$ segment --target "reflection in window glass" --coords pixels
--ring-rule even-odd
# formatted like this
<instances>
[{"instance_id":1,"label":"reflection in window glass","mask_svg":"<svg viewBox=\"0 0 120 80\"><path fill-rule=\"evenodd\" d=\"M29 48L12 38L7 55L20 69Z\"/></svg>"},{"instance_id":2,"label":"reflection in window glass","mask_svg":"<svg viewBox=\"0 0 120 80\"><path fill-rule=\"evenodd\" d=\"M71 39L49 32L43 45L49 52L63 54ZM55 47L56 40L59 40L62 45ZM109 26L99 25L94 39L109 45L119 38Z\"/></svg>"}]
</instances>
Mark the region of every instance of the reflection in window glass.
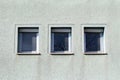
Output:
<instances>
[{"instance_id":1,"label":"reflection in window glass","mask_svg":"<svg viewBox=\"0 0 120 80\"><path fill-rule=\"evenodd\" d=\"M86 35L86 51L100 51L100 33L91 33L87 32L85 33Z\"/></svg>"},{"instance_id":2,"label":"reflection in window glass","mask_svg":"<svg viewBox=\"0 0 120 80\"><path fill-rule=\"evenodd\" d=\"M22 40L21 43L19 43L19 46L21 44L21 50L22 52L26 52L27 51L28 52L28 51L36 51L36 36L38 35L36 33L20 33L19 38L21 40ZM21 37L21 36L23 36ZM21 39L20 38L21 38ZM19 42L20 42L20 41Z\"/></svg>"},{"instance_id":3,"label":"reflection in window glass","mask_svg":"<svg viewBox=\"0 0 120 80\"><path fill-rule=\"evenodd\" d=\"M58 32L60 33L55 33L54 36L54 51L68 51L68 33L62 33Z\"/></svg>"}]
</instances>

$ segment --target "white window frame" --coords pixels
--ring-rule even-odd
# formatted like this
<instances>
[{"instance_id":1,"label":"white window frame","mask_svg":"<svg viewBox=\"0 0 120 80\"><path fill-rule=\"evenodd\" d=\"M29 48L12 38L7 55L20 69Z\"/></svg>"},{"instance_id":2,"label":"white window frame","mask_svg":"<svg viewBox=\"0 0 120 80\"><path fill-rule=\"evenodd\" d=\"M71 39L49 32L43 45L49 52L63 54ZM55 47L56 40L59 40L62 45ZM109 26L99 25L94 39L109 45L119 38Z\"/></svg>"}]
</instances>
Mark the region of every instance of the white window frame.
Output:
<instances>
[{"instance_id":1,"label":"white window frame","mask_svg":"<svg viewBox=\"0 0 120 80\"><path fill-rule=\"evenodd\" d=\"M49 24L49 38L50 40L49 40L49 52L50 54L73 54L73 52L72 52L72 42L73 40L72 40L72 27L73 27L73 25L62 25L60 24L60 25L56 25L56 24ZM71 30L68 34L69 35L69 41L68 41L68 51L56 51L54 52L54 44L51 44L55 42L51 40L54 40L54 37L52 37L52 35L54 36L54 33L52 33L52 28L70 28ZM61 30L58 30L56 29L56 32L66 32L66 31L68 32L67 30L62 30L62 29ZM51 43L51 42L53 42Z\"/></svg>"},{"instance_id":2,"label":"white window frame","mask_svg":"<svg viewBox=\"0 0 120 80\"><path fill-rule=\"evenodd\" d=\"M17 24L15 25L16 29L16 31L15 42L16 40L15 45L16 43L15 48L15 52L18 54L26 55L27 54L40 54L40 48L39 50L40 42L40 38L39 34L40 30L39 32L40 28L39 30L40 26L41 25L37 25L31 24L33 25L25 24ZM38 28L37 31L38 30L36 34L37 34L36 41L36 51L32 51L24 52L25 51L21 52L23 51L19 52L19 48L18 50L19 46L18 48L19 44L18 39L19 30L21 27L21 31L19 32L36 32L36 31L34 28ZM21 37L22 39L22 35L21 33ZM20 41L22 41L21 39ZM25 28L25 29L24 30L24 28ZM27 29L26 30L26 28L27 28ZM33 27L33 30L32 29ZM22 47L22 44L21 45Z\"/></svg>"},{"instance_id":3,"label":"white window frame","mask_svg":"<svg viewBox=\"0 0 120 80\"><path fill-rule=\"evenodd\" d=\"M106 24L89 24L89 25L86 25L86 24L82 25L82 46L83 46L82 50L84 54L108 54L106 53L106 47L105 47L106 45L105 45ZM102 37L100 37L100 51L93 51L93 52L89 51L86 52L86 42L85 41L87 40L85 39L85 32L100 32L100 34ZM91 28L91 29L86 29L86 31L85 31L85 28ZM92 29L92 28L96 28L96 29ZM99 29L99 28L103 28L103 29ZM98 28L98 29L97 28ZM103 34L102 33L103 33Z\"/></svg>"}]
</instances>

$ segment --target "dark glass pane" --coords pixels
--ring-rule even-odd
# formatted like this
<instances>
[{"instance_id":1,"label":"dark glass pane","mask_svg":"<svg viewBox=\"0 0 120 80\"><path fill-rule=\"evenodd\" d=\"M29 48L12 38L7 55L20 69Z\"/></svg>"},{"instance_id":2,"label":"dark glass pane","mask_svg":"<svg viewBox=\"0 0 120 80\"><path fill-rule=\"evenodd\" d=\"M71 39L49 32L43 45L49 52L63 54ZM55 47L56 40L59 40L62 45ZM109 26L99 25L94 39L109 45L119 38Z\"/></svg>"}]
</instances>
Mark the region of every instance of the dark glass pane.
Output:
<instances>
[{"instance_id":1,"label":"dark glass pane","mask_svg":"<svg viewBox=\"0 0 120 80\"><path fill-rule=\"evenodd\" d=\"M100 51L100 33L92 32L85 32L86 37L85 35L86 39L86 51Z\"/></svg>"},{"instance_id":2,"label":"dark glass pane","mask_svg":"<svg viewBox=\"0 0 120 80\"><path fill-rule=\"evenodd\" d=\"M37 34L36 36L37 33L33 32L24 32L19 34L22 34L20 35L19 36L19 48L21 45L21 51L24 52L32 51L36 51L36 38Z\"/></svg>"},{"instance_id":3,"label":"dark glass pane","mask_svg":"<svg viewBox=\"0 0 120 80\"><path fill-rule=\"evenodd\" d=\"M62 33L64 32L60 33L56 32L55 34L54 32L54 51L68 51L68 33Z\"/></svg>"}]
</instances>

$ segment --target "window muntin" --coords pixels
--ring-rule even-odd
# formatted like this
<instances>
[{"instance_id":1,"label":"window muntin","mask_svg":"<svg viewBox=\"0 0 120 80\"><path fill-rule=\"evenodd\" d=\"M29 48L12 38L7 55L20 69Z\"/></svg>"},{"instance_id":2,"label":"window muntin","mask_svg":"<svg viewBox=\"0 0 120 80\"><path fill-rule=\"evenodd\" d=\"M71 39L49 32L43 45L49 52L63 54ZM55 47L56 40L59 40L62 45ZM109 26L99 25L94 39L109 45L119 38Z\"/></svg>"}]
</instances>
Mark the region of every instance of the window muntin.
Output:
<instances>
[{"instance_id":1,"label":"window muntin","mask_svg":"<svg viewBox=\"0 0 120 80\"><path fill-rule=\"evenodd\" d=\"M38 41L39 43L38 38L38 28L36 27L32 28L28 28L24 27L26 28L21 27L23 28L18 28L18 52L21 53L27 53L28 52L33 53L37 53L38 51Z\"/></svg>"},{"instance_id":2,"label":"window muntin","mask_svg":"<svg viewBox=\"0 0 120 80\"><path fill-rule=\"evenodd\" d=\"M84 32L85 46L85 52L103 52L104 50L104 28L102 27L86 27L84 28Z\"/></svg>"},{"instance_id":3,"label":"window muntin","mask_svg":"<svg viewBox=\"0 0 120 80\"><path fill-rule=\"evenodd\" d=\"M70 28L66 27L64 27L60 28L62 27L57 28L53 27L55 28L51 28L51 52L70 52L71 44L71 28L69 27Z\"/></svg>"}]
</instances>

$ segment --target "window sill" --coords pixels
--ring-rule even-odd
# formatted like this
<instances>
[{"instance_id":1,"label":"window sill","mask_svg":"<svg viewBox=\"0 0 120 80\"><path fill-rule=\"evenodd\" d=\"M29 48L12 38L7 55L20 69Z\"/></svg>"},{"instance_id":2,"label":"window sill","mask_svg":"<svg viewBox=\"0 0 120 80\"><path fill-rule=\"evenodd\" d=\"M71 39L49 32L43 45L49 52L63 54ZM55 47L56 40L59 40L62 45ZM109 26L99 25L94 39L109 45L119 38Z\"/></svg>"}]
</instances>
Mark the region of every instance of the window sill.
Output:
<instances>
[{"instance_id":1,"label":"window sill","mask_svg":"<svg viewBox=\"0 0 120 80\"><path fill-rule=\"evenodd\" d=\"M20 53L17 53L17 55L40 55L40 53L34 52L35 53L31 52L24 52Z\"/></svg>"},{"instance_id":2,"label":"window sill","mask_svg":"<svg viewBox=\"0 0 120 80\"><path fill-rule=\"evenodd\" d=\"M107 55L107 53L105 52L86 52L83 54L88 55Z\"/></svg>"},{"instance_id":3,"label":"window sill","mask_svg":"<svg viewBox=\"0 0 120 80\"><path fill-rule=\"evenodd\" d=\"M69 51L65 52L67 51L63 52L52 52L49 54L54 55L74 55L74 53L72 52L67 52Z\"/></svg>"}]
</instances>

